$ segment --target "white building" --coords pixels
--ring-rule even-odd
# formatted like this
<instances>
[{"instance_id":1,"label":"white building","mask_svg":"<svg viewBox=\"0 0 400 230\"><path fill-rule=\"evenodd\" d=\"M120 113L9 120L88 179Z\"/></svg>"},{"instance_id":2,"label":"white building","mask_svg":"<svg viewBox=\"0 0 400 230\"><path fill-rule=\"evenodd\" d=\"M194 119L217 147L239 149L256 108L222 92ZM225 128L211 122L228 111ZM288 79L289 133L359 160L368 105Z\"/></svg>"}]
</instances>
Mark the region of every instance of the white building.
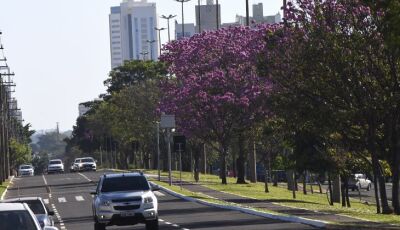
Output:
<instances>
[{"instance_id":1,"label":"white building","mask_svg":"<svg viewBox=\"0 0 400 230\"><path fill-rule=\"evenodd\" d=\"M156 32L154 28L158 26L158 21L156 9L156 3L150 3L145 0L141 0L137 1L133 0L124 0L120 5L121 6L111 7L111 12L109 16L110 43L111 57L111 62L112 68L122 65L125 60L138 60L144 57L147 59L157 60L158 58L159 50ZM148 53L148 55L143 55L144 53Z\"/></svg>"},{"instance_id":2,"label":"white building","mask_svg":"<svg viewBox=\"0 0 400 230\"><path fill-rule=\"evenodd\" d=\"M282 18L279 12L277 14L268 16L264 16L263 9L263 4L261 3L257 3L259 4L253 4L253 15L254 16L250 17L250 23L257 24L264 23L271 24L280 23L282 20ZM246 25L246 17L244 16L237 15L236 18L236 24L245 25Z\"/></svg>"},{"instance_id":3,"label":"white building","mask_svg":"<svg viewBox=\"0 0 400 230\"><path fill-rule=\"evenodd\" d=\"M206 31L212 30L216 30L217 28L217 6L215 3L214 5L214 0L207 0L207 4L205 5L200 5L200 11L199 11L199 7L197 4L195 8L196 24L196 31L198 34L199 28L200 25L201 32ZM221 25L221 6L222 5L218 4L218 21L219 29ZM200 12L200 22L199 19L199 14Z\"/></svg>"},{"instance_id":4,"label":"white building","mask_svg":"<svg viewBox=\"0 0 400 230\"><path fill-rule=\"evenodd\" d=\"M79 117L83 116L87 112L91 109L90 108L85 106L84 103L80 103L82 104L79 104L78 111L79 109Z\"/></svg>"},{"instance_id":5,"label":"white building","mask_svg":"<svg viewBox=\"0 0 400 230\"><path fill-rule=\"evenodd\" d=\"M194 23L185 23L184 26L184 37L189 37L193 36L196 32ZM182 38L183 37L182 24L177 23L177 21L175 21L175 32L176 38L177 40Z\"/></svg>"}]
</instances>

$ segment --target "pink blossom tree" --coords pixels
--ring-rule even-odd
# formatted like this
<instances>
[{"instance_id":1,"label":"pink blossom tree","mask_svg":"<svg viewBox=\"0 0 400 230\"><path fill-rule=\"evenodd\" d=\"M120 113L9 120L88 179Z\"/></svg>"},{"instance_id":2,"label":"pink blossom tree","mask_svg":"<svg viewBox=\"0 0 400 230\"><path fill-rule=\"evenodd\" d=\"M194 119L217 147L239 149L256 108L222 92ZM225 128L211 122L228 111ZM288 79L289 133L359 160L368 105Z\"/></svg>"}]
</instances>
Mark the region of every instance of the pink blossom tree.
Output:
<instances>
[{"instance_id":1,"label":"pink blossom tree","mask_svg":"<svg viewBox=\"0 0 400 230\"><path fill-rule=\"evenodd\" d=\"M257 73L257 62L259 53L263 50L265 43L263 37L268 29L275 29L264 26L251 29L246 27L231 27L199 34L187 39L175 41L165 46L161 59L167 63L172 78L163 85L164 96L160 106L162 112L176 115L178 127L186 136L198 139L213 146L218 152L221 158L220 173L222 183L226 185L226 159L231 141L233 136L251 128L256 122L265 118L267 114L265 99L268 95L270 84Z\"/></svg>"}]
</instances>

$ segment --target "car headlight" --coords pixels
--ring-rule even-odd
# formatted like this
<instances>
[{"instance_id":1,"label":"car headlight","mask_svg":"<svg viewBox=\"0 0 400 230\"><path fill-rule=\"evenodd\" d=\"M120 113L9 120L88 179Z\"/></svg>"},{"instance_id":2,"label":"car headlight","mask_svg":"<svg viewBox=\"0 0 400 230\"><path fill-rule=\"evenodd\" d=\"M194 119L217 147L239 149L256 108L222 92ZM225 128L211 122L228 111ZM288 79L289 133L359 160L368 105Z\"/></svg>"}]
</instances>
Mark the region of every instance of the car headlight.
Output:
<instances>
[{"instance_id":1,"label":"car headlight","mask_svg":"<svg viewBox=\"0 0 400 230\"><path fill-rule=\"evenodd\" d=\"M153 198L151 197L145 197L144 196L143 201L145 204L152 203L153 202Z\"/></svg>"},{"instance_id":2,"label":"car headlight","mask_svg":"<svg viewBox=\"0 0 400 230\"><path fill-rule=\"evenodd\" d=\"M111 201L102 201L101 204L101 206L106 206L107 207L111 206Z\"/></svg>"}]
</instances>

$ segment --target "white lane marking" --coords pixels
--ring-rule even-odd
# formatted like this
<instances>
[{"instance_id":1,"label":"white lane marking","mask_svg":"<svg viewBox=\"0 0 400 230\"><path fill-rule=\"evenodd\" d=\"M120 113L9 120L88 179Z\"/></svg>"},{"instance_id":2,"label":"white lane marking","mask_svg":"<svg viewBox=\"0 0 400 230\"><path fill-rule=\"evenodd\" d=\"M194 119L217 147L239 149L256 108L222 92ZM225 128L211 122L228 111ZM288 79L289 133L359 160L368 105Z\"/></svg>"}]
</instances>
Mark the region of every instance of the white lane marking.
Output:
<instances>
[{"instance_id":1,"label":"white lane marking","mask_svg":"<svg viewBox=\"0 0 400 230\"><path fill-rule=\"evenodd\" d=\"M175 224L172 224L173 227L177 227L178 229L179 225Z\"/></svg>"},{"instance_id":2,"label":"white lane marking","mask_svg":"<svg viewBox=\"0 0 400 230\"><path fill-rule=\"evenodd\" d=\"M42 176L45 184L47 187L48 184L46 179L44 175L44 173Z\"/></svg>"},{"instance_id":3,"label":"white lane marking","mask_svg":"<svg viewBox=\"0 0 400 230\"><path fill-rule=\"evenodd\" d=\"M166 195L161 192L157 191L154 192L154 194L157 195L155 196L162 197Z\"/></svg>"},{"instance_id":4,"label":"white lane marking","mask_svg":"<svg viewBox=\"0 0 400 230\"><path fill-rule=\"evenodd\" d=\"M67 202L65 197L59 197L58 199L59 203L66 203Z\"/></svg>"},{"instance_id":5,"label":"white lane marking","mask_svg":"<svg viewBox=\"0 0 400 230\"><path fill-rule=\"evenodd\" d=\"M165 222L165 224L170 225L173 223L167 222Z\"/></svg>"},{"instance_id":6,"label":"white lane marking","mask_svg":"<svg viewBox=\"0 0 400 230\"><path fill-rule=\"evenodd\" d=\"M189 230L191 229L183 228L180 230Z\"/></svg>"},{"instance_id":7,"label":"white lane marking","mask_svg":"<svg viewBox=\"0 0 400 230\"><path fill-rule=\"evenodd\" d=\"M43 200L45 204L49 204L49 199L43 199Z\"/></svg>"},{"instance_id":8,"label":"white lane marking","mask_svg":"<svg viewBox=\"0 0 400 230\"><path fill-rule=\"evenodd\" d=\"M81 196L75 196L75 199L78 201L84 201L84 198Z\"/></svg>"},{"instance_id":9,"label":"white lane marking","mask_svg":"<svg viewBox=\"0 0 400 230\"><path fill-rule=\"evenodd\" d=\"M91 182L92 182L92 180L88 178L88 177L81 173L77 173L88 181Z\"/></svg>"},{"instance_id":10,"label":"white lane marking","mask_svg":"<svg viewBox=\"0 0 400 230\"><path fill-rule=\"evenodd\" d=\"M159 219L160 222L164 222L164 220L163 219Z\"/></svg>"}]
</instances>

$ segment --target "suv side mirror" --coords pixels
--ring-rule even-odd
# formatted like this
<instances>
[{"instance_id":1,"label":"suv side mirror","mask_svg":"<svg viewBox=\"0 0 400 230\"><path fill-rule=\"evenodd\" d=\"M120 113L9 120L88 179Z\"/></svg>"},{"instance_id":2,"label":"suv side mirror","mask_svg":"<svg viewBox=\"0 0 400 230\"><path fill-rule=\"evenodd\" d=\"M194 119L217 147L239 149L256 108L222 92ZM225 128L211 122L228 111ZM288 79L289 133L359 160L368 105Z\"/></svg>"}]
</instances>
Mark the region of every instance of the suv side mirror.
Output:
<instances>
[{"instance_id":1,"label":"suv side mirror","mask_svg":"<svg viewBox=\"0 0 400 230\"><path fill-rule=\"evenodd\" d=\"M152 185L151 188L152 191L159 191L160 189L161 188L157 185Z\"/></svg>"},{"instance_id":2,"label":"suv side mirror","mask_svg":"<svg viewBox=\"0 0 400 230\"><path fill-rule=\"evenodd\" d=\"M48 211L48 215L53 216L54 216L54 211Z\"/></svg>"}]
</instances>

